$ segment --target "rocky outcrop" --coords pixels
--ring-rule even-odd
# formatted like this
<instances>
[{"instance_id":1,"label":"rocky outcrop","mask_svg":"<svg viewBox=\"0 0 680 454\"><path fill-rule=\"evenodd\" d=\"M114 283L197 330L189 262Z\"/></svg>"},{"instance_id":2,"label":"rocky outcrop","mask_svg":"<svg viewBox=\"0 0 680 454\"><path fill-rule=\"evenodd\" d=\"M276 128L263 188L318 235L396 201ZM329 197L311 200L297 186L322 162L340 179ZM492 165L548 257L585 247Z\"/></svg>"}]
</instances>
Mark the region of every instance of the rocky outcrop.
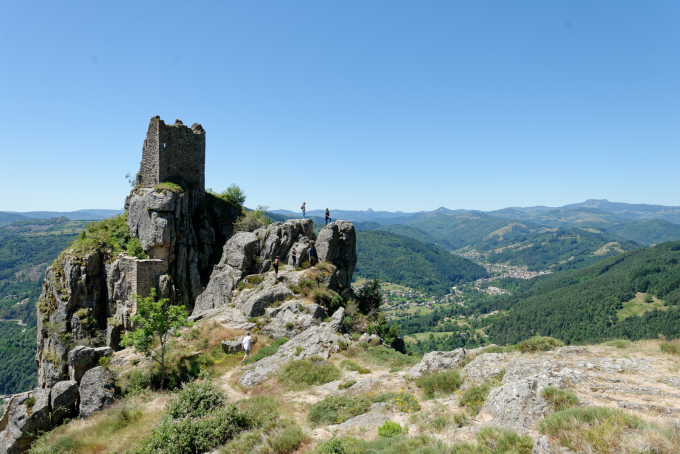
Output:
<instances>
[{"instance_id":1,"label":"rocky outcrop","mask_svg":"<svg viewBox=\"0 0 680 454\"><path fill-rule=\"evenodd\" d=\"M79 394L78 383L74 380L58 382L51 390L51 417L52 423L55 427L63 423L65 418L72 418L76 416L78 411L77 404Z\"/></svg>"},{"instance_id":2,"label":"rocky outcrop","mask_svg":"<svg viewBox=\"0 0 680 454\"><path fill-rule=\"evenodd\" d=\"M50 389L38 389L11 397L6 410L6 415L3 419L5 426L4 430L0 431L0 453L13 454L19 454L26 451L35 437L41 432L51 430L52 426L50 418Z\"/></svg>"},{"instance_id":3,"label":"rocky outcrop","mask_svg":"<svg viewBox=\"0 0 680 454\"><path fill-rule=\"evenodd\" d=\"M109 347L105 347L93 348L81 346L77 346L68 353L68 367L70 380L80 383L83 376L87 371L97 366L100 358L113 355L113 350Z\"/></svg>"},{"instance_id":4,"label":"rocky outcrop","mask_svg":"<svg viewBox=\"0 0 680 454\"><path fill-rule=\"evenodd\" d=\"M499 377L506 368L510 360L510 356L502 353L487 353L478 356L464 367L461 371L461 375L464 381L461 387L464 390L473 385L478 385L482 384L488 380Z\"/></svg>"},{"instance_id":5,"label":"rocky outcrop","mask_svg":"<svg viewBox=\"0 0 680 454\"><path fill-rule=\"evenodd\" d=\"M266 315L271 319L262 329L262 333L275 339L284 337L291 338L299 333L319 324L327 317L326 311L321 306L301 300L290 300L277 307L271 307L266 309Z\"/></svg>"},{"instance_id":6,"label":"rocky outcrop","mask_svg":"<svg viewBox=\"0 0 680 454\"><path fill-rule=\"evenodd\" d=\"M112 373L106 368L100 366L92 369L86 372L81 381L79 390L80 396L80 414L82 418L87 418L96 412L104 409L115 401L116 391L115 379Z\"/></svg>"},{"instance_id":7,"label":"rocky outcrop","mask_svg":"<svg viewBox=\"0 0 680 454\"><path fill-rule=\"evenodd\" d=\"M331 263L336 267L330 280L328 287L341 293L350 287L351 279L357 263L356 246L356 234L355 229L352 223L345 221L335 221L325 226L320 232L315 245L317 256L320 261L325 261Z\"/></svg>"},{"instance_id":8,"label":"rocky outcrop","mask_svg":"<svg viewBox=\"0 0 680 454\"><path fill-rule=\"evenodd\" d=\"M421 362L412 368L407 375L412 378L418 378L426 374L439 371L458 368L466 357L472 355L476 355L481 352L484 348L488 348L488 346L471 349L467 349L461 348L448 352L435 351L425 354Z\"/></svg>"},{"instance_id":9,"label":"rocky outcrop","mask_svg":"<svg viewBox=\"0 0 680 454\"><path fill-rule=\"evenodd\" d=\"M263 359L244 367L244 373L238 382L242 387L249 388L265 381L280 370L284 365L293 360L300 360L311 357L319 357L327 360L330 352L335 352L339 351L338 342L343 341L347 342L350 338L344 337L340 334L344 317L344 309L341 308L333 314L330 321L311 327L297 335L281 346L275 355Z\"/></svg>"},{"instance_id":10,"label":"rocky outcrop","mask_svg":"<svg viewBox=\"0 0 680 454\"><path fill-rule=\"evenodd\" d=\"M271 285L267 284L259 291L248 299L244 304L242 309L245 316L252 317L264 315L265 309L274 304L294 295L292 291L282 284L276 285Z\"/></svg>"}]
</instances>

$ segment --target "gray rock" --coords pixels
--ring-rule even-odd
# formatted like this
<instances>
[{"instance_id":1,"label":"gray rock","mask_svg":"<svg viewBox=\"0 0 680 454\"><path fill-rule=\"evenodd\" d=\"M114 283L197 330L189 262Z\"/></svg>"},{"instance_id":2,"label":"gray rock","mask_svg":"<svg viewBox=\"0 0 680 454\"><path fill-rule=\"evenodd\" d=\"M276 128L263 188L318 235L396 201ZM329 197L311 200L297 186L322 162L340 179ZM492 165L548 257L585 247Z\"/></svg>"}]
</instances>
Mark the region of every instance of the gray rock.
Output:
<instances>
[{"instance_id":1,"label":"gray rock","mask_svg":"<svg viewBox=\"0 0 680 454\"><path fill-rule=\"evenodd\" d=\"M444 352L436 351L425 354L421 362L412 368L407 375L413 378L419 378L424 374L444 370L458 368L466 356L465 349L460 348L449 352Z\"/></svg>"},{"instance_id":2,"label":"gray rock","mask_svg":"<svg viewBox=\"0 0 680 454\"><path fill-rule=\"evenodd\" d=\"M302 263L306 257L306 250L308 246L315 239L315 235L313 231L313 221L309 219L297 219L293 220L289 220L284 223L274 223L267 227L264 232L258 231L261 236L261 258L262 262L271 261L278 256L281 261L287 260L288 263L292 263L290 256L291 249L295 244L298 257L298 263Z\"/></svg>"},{"instance_id":3,"label":"gray rock","mask_svg":"<svg viewBox=\"0 0 680 454\"><path fill-rule=\"evenodd\" d=\"M246 232L238 232L231 237L223 247L223 252L220 264L226 265L249 274L256 271L256 258L260 253L260 241L254 233Z\"/></svg>"},{"instance_id":4,"label":"gray rock","mask_svg":"<svg viewBox=\"0 0 680 454\"><path fill-rule=\"evenodd\" d=\"M286 364L292 360L300 360L315 356L328 360L329 352L339 352L338 342L347 340L337 333L341 330L344 317L344 309L341 308L333 314L330 322L322 323L318 326L313 326L297 335L281 346L275 355L263 359L244 367L245 372L237 382L242 386L249 388L265 381L280 370Z\"/></svg>"},{"instance_id":5,"label":"gray rock","mask_svg":"<svg viewBox=\"0 0 680 454\"><path fill-rule=\"evenodd\" d=\"M68 352L65 345L59 340L58 333L52 332L43 338L42 331L39 326L38 333L38 350L36 358L38 362L38 386L44 388L49 388L53 386L58 382L67 378L68 370ZM38 319L40 324L42 315L38 313Z\"/></svg>"},{"instance_id":6,"label":"gray rock","mask_svg":"<svg viewBox=\"0 0 680 454\"><path fill-rule=\"evenodd\" d=\"M42 432L51 430L52 426L50 419L50 389L37 388L32 391L13 396L9 403L6 412L6 427L0 434L0 453L7 454L19 454L25 452L29 447L35 436ZM30 397L36 400L31 407L26 406Z\"/></svg>"},{"instance_id":7,"label":"gray rock","mask_svg":"<svg viewBox=\"0 0 680 454\"><path fill-rule=\"evenodd\" d=\"M244 304L242 309L247 317L252 317L264 315L266 308L277 302L282 301L294 295L288 288L281 284L273 286L270 284L266 284L249 298Z\"/></svg>"},{"instance_id":8,"label":"gray rock","mask_svg":"<svg viewBox=\"0 0 680 454\"><path fill-rule=\"evenodd\" d=\"M97 366L100 358L106 356L111 356L113 353L112 349L108 347L93 348L82 346L77 346L68 353L68 367L70 380L73 380L79 383L86 372L92 368Z\"/></svg>"},{"instance_id":9,"label":"gray rock","mask_svg":"<svg viewBox=\"0 0 680 454\"><path fill-rule=\"evenodd\" d=\"M301 300L292 300L285 302L280 306L267 308L265 312L271 319L262 329L262 333L274 339L285 337L292 338L300 332L320 323L327 317L324 308L316 304L308 304Z\"/></svg>"},{"instance_id":10,"label":"gray rock","mask_svg":"<svg viewBox=\"0 0 680 454\"><path fill-rule=\"evenodd\" d=\"M471 386L481 384L488 380L496 377L500 375L502 371L506 368L510 359L509 355L501 353L487 353L479 356L465 366L461 372L461 376L465 379L461 389L466 389Z\"/></svg>"},{"instance_id":11,"label":"gray rock","mask_svg":"<svg viewBox=\"0 0 680 454\"><path fill-rule=\"evenodd\" d=\"M680 388L680 378L668 376L669 377L663 377L662 381L668 385L678 388Z\"/></svg>"},{"instance_id":12,"label":"gray rock","mask_svg":"<svg viewBox=\"0 0 680 454\"><path fill-rule=\"evenodd\" d=\"M195 306L192 315L194 316L212 309L225 306L229 303L232 292L236 285L243 275L243 272L228 265L217 265L214 270L209 282L205 290L196 300Z\"/></svg>"},{"instance_id":13,"label":"gray rock","mask_svg":"<svg viewBox=\"0 0 680 454\"><path fill-rule=\"evenodd\" d=\"M233 341L227 340L223 340L221 343L222 348L225 353L230 354L236 353L242 351L243 349L242 344L241 342L237 340Z\"/></svg>"},{"instance_id":14,"label":"gray rock","mask_svg":"<svg viewBox=\"0 0 680 454\"><path fill-rule=\"evenodd\" d=\"M337 267L333 274L329 288L336 291L349 288L353 273L355 269L357 260L356 249L356 233L352 223L345 221L335 221L324 227L320 232L316 241L315 246L317 257L320 261L326 261L331 263Z\"/></svg>"},{"instance_id":15,"label":"gray rock","mask_svg":"<svg viewBox=\"0 0 680 454\"><path fill-rule=\"evenodd\" d=\"M96 412L104 409L115 401L116 392L116 388L114 376L109 370L99 366L87 371L82 378L79 389L80 399L80 414L83 418L87 418Z\"/></svg>"},{"instance_id":16,"label":"gray rock","mask_svg":"<svg viewBox=\"0 0 680 454\"><path fill-rule=\"evenodd\" d=\"M79 394L78 383L74 380L58 382L52 389L51 394L51 412L52 424L56 426L61 424L65 418L74 418L77 414L77 408L76 406Z\"/></svg>"},{"instance_id":17,"label":"gray rock","mask_svg":"<svg viewBox=\"0 0 680 454\"><path fill-rule=\"evenodd\" d=\"M570 454L575 452L566 447L561 447L554 443L550 443L550 438L545 435L541 435L536 441L532 450L532 454Z\"/></svg>"},{"instance_id":18,"label":"gray rock","mask_svg":"<svg viewBox=\"0 0 680 454\"><path fill-rule=\"evenodd\" d=\"M326 429L332 432L337 430L342 431L358 427L369 430L380 426L390 419L387 415L380 413L369 412L350 419L340 424L332 425L328 426Z\"/></svg>"}]
</instances>

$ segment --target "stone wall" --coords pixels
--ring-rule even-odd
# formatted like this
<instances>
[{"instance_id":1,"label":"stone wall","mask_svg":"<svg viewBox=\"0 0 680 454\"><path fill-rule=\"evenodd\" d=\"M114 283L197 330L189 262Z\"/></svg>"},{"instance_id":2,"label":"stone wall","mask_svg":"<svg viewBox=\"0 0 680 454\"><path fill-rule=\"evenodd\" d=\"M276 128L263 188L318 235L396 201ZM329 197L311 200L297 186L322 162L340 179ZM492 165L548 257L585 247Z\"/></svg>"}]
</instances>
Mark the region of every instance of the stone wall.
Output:
<instances>
[{"instance_id":1,"label":"stone wall","mask_svg":"<svg viewBox=\"0 0 680 454\"><path fill-rule=\"evenodd\" d=\"M159 289L159 277L166 272L168 268L168 264L167 260L152 259L142 260L127 256L121 258L119 266L121 272L125 273L126 278L131 288L131 293L136 294L141 297L148 297L152 288Z\"/></svg>"},{"instance_id":2,"label":"stone wall","mask_svg":"<svg viewBox=\"0 0 680 454\"><path fill-rule=\"evenodd\" d=\"M140 170L137 176L137 183L139 187L151 188L158 183L170 181L183 183L189 186L195 186L205 189L205 132L201 125L196 123L190 128L184 125L179 119L172 125L167 125L157 116L151 118L143 148L143 155Z\"/></svg>"}]
</instances>

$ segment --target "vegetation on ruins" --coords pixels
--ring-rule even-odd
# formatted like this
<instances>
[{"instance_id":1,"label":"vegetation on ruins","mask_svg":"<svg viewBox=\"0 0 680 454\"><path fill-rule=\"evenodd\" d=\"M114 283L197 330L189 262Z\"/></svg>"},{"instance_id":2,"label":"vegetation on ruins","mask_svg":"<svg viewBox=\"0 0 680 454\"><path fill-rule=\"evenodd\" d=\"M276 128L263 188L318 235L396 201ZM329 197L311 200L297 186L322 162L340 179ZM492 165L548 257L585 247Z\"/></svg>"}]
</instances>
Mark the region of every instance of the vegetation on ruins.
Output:
<instances>
[{"instance_id":1,"label":"vegetation on ruins","mask_svg":"<svg viewBox=\"0 0 680 454\"><path fill-rule=\"evenodd\" d=\"M137 295L132 295L136 302L137 312L130 320L138 326L135 330L125 334L121 342L121 346L130 347L150 358L160 366L160 389L164 390L165 376L165 356L168 342L173 336L178 337L180 328L191 326L185 306L174 306L170 304L170 298L157 299L156 290L152 289L149 297L141 297ZM159 344L159 348L154 348L156 338Z\"/></svg>"}]
</instances>

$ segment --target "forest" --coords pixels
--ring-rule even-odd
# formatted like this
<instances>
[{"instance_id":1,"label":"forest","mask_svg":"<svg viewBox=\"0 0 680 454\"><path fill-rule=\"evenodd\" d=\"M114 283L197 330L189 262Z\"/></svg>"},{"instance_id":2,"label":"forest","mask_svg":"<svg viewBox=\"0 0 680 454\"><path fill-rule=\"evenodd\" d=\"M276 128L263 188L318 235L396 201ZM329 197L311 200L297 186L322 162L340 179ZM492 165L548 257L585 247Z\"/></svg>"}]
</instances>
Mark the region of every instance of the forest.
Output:
<instances>
[{"instance_id":1,"label":"forest","mask_svg":"<svg viewBox=\"0 0 680 454\"><path fill-rule=\"evenodd\" d=\"M414 239L383 231L366 231L358 230L357 235L357 252L358 260L354 278L378 279L382 281L406 286L430 295L443 296L450 292L451 287L459 283L488 277L486 270L480 265L431 245L426 244Z\"/></svg>"},{"instance_id":2,"label":"forest","mask_svg":"<svg viewBox=\"0 0 680 454\"><path fill-rule=\"evenodd\" d=\"M502 344L515 343L537 334L555 337L567 343L598 342L614 338L625 338L633 340L657 337L660 333L669 338L680 338L680 265L680 240L661 244L651 248L637 249L602 261L594 265L574 271L558 273L528 281L521 293L499 300L493 304L502 310L512 308L508 315L495 321L486 331L494 342ZM630 301L638 292L652 295L665 302L665 310L647 312L641 316L628 317L621 321L617 314L623 307L624 302Z\"/></svg>"}]
</instances>

